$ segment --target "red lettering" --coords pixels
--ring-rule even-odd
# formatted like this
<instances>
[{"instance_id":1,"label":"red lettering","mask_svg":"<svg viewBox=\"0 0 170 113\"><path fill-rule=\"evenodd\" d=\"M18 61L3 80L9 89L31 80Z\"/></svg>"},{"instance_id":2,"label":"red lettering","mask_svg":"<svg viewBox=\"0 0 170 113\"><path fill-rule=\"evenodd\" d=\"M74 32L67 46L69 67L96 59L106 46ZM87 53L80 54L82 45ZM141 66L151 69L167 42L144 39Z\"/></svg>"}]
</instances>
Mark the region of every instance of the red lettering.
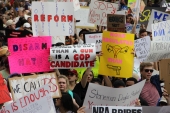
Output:
<instances>
[{"instance_id":1,"label":"red lettering","mask_svg":"<svg viewBox=\"0 0 170 113\"><path fill-rule=\"evenodd\" d=\"M27 44L23 44L23 50L27 50L28 48L27 49Z\"/></svg>"},{"instance_id":2,"label":"red lettering","mask_svg":"<svg viewBox=\"0 0 170 113\"><path fill-rule=\"evenodd\" d=\"M42 79L44 82L44 86L45 84L49 84L50 90L50 92L56 92L57 90L57 85L55 84L56 80L56 78L46 78ZM53 82L54 82L54 83L53 84Z\"/></svg>"},{"instance_id":3,"label":"red lettering","mask_svg":"<svg viewBox=\"0 0 170 113\"><path fill-rule=\"evenodd\" d=\"M30 98L31 102L34 102L35 100L35 98L33 94L30 94Z\"/></svg>"},{"instance_id":4,"label":"red lettering","mask_svg":"<svg viewBox=\"0 0 170 113\"><path fill-rule=\"evenodd\" d=\"M85 60L89 60L87 59L90 58L90 54L85 54Z\"/></svg>"},{"instance_id":5,"label":"red lettering","mask_svg":"<svg viewBox=\"0 0 170 113\"><path fill-rule=\"evenodd\" d=\"M77 61L78 59L78 54L75 54L74 56L74 60Z\"/></svg>"},{"instance_id":6,"label":"red lettering","mask_svg":"<svg viewBox=\"0 0 170 113\"><path fill-rule=\"evenodd\" d=\"M12 104L11 102L11 107L13 111L14 112L18 110L18 106L16 104L18 103L14 102Z\"/></svg>"},{"instance_id":7,"label":"red lettering","mask_svg":"<svg viewBox=\"0 0 170 113\"><path fill-rule=\"evenodd\" d=\"M40 17L42 22L45 22L45 15L43 14L42 13Z\"/></svg>"},{"instance_id":8,"label":"red lettering","mask_svg":"<svg viewBox=\"0 0 170 113\"><path fill-rule=\"evenodd\" d=\"M55 15L54 17L54 21L57 22L59 21L59 19L58 15Z\"/></svg>"},{"instance_id":9,"label":"red lettering","mask_svg":"<svg viewBox=\"0 0 170 113\"><path fill-rule=\"evenodd\" d=\"M48 21L49 23L52 19L52 15L50 15L46 16L48 17Z\"/></svg>"},{"instance_id":10,"label":"red lettering","mask_svg":"<svg viewBox=\"0 0 170 113\"><path fill-rule=\"evenodd\" d=\"M35 13L34 18L35 23L37 21L38 23L39 19L38 21L38 15L36 14Z\"/></svg>"},{"instance_id":11,"label":"red lettering","mask_svg":"<svg viewBox=\"0 0 170 113\"><path fill-rule=\"evenodd\" d=\"M89 100L88 102L89 106L89 109L92 109L92 107L94 104L92 101L91 104Z\"/></svg>"},{"instance_id":12,"label":"red lettering","mask_svg":"<svg viewBox=\"0 0 170 113\"><path fill-rule=\"evenodd\" d=\"M66 22L66 16L65 15L61 15L61 22Z\"/></svg>"},{"instance_id":13,"label":"red lettering","mask_svg":"<svg viewBox=\"0 0 170 113\"><path fill-rule=\"evenodd\" d=\"M67 15L67 18L68 22L73 22L73 15Z\"/></svg>"},{"instance_id":14,"label":"red lettering","mask_svg":"<svg viewBox=\"0 0 170 113\"><path fill-rule=\"evenodd\" d=\"M84 62L81 62L80 65L80 67L85 67L84 64Z\"/></svg>"},{"instance_id":15,"label":"red lettering","mask_svg":"<svg viewBox=\"0 0 170 113\"><path fill-rule=\"evenodd\" d=\"M55 67L55 61L51 61L50 64L51 67Z\"/></svg>"},{"instance_id":16,"label":"red lettering","mask_svg":"<svg viewBox=\"0 0 170 113\"><path fill-rule=\"evenodd\" d=\"M90 67L94 67L94 61L90 61Z\"/></svg>"}]
</instances>

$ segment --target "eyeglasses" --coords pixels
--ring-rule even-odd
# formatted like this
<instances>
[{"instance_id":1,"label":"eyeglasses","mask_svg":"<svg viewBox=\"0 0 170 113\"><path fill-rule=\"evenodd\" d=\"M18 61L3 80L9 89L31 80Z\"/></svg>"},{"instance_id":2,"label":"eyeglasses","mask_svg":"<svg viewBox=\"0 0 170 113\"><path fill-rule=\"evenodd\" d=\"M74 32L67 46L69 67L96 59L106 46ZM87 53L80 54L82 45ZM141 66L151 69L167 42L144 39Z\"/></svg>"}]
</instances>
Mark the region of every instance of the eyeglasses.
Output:
<instances>
[{"instance_id":1,"label":"eyeglasses","mask_svg":"<svg viewBox=\"0 0 170 113\"><path fill-rule=\"evenodd\" d=\"M155 70L151 69L145 69L145 72L151 72L151 73Z\"/></svg>"}]
</instances>

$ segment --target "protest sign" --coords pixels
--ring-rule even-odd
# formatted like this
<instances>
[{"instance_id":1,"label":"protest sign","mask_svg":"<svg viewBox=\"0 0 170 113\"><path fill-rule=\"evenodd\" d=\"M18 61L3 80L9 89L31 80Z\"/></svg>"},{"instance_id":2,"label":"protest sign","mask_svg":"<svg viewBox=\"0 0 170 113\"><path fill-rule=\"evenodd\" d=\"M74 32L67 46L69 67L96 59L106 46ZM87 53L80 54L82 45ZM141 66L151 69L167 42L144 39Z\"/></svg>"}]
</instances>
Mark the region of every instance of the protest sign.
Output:
<instances>
[{"instance_id":1,"label":"protest sign","mask_svg":"<svg viewBox=\"0 0 170 113\"><path fill-rule=\"evenodd\" d=\"M91 23L102 26L107 26L107 14L115 14L118 8L118 4L107 2L100 1L94 0L92 0L89 7L90 7L90 11L88 17L88 22Z\"/></svg>"},{"instance_id":2,"label":"protest sign","mask_svg":"<svg viewBox=\"0 0 170 113\"><path fill-rule=\"evenodd\" d=\"M48 61L51 44L51 37L37 37L33 38L9 38L8 41L8 47L11 54L8 58L9 59L10 73L24 73L41 72L45 72L50 71L50 64Z\"/></svg>"},{"instance_id":3,"label":"protest sign","mask_svg":"<svg viewBox=\"0 0 170 113\"><path fill-rule=\"evenodd\" d=\"M87 6L87 2L80 2L80 6Z\"/></svg>"},{"instance_id":4,"label":"protest sign","mask_svg":"<svg viewBox=\"0 0 170 113\"><path fill-rule=\"evenodd\" d=\"M146 37L135 40L135 52L137 56L137 58L141 61L139 62L143 62L147 57L149 53L151 40L149 36L146 36Z\"/></svg>"},{"instance_id":5,"label":"protest sign","mask_svg":"<svg viewBox=\"0 0 170 113\"><path fill-rule=\"evenodd\" d=\"M87 43L95 43L96 48L96 52L100 52L101 51L102 41L102 33L100 32L92 32L88 33L84 33L84 42Z\"/></svg>"},{"instance_id":6,"label":"protest sign","mask_svg":"<svg viewBox=\"0 0 170 113\"><path fill-rule=\"evenodd\" d=\"M170 32L170 20L166 20L168 21L163 21L158 23L152 24L152 40L155 41L170 41L170 34L169 36Z\"/></svg>"},{"instance_id":7,"label":"protest sign","mask_svg":"<svg viewBox=\"0 0 170 113\"><path fill-rule=\"evenodd\" d=\"M170 58L170 47L169 49L170 45L170 41L151 41L151 45L149 54L147 58L148 59L143 60L146 62L156 62L162 59L166 59Z\"/></svg>"},{"instance_id":8,"label":"protest sign","mask_svg":"<svg viewBox=\"0 0 170 113\"><path fill-rule=\"evenodd\" d=\"M118 106L93 106L92 109L92 113L142 113L142 107L126 107L122 106L124 107Z\"/></svg>"},{"instance_id":9,"label":"protest sign","mask_svg":"<svg viewBox=\"0 0 170 113\"><path fill-rule=\"evenodd\" d=\"M16 100L20 98L28 93L33 91L37 89L38 88L42 87L44 85L48 84L50 88L51 96L54 98L61 97L61 94L59 89L57 77L55 73L44 73L46 74L42 74L27 76L19 77L9 78L10 88L12 94L13 100Z\"/></svg>"},{"instance_id":10,"label":"protest sign","mask_svg":"<svg viewBox=\"0 0 170 113\"><path fill-rule=\"evenodd\" d=\"M145 26L146 28L148 24L148 22L153 8L154 9L160 11L165 12L166 8L160 7L145 7L144 11L141 13L140 22L140 24L144 24Z\"/></svg>"},{"instance_id":11,"label":"protest sign","mask_svg":"<svg viewBox=\"0 0 170 113\"><path fill-rule=\"evenodd\" d=\"M126 27L126 31L127 33L131 33L133 28L133 25L131 24L127 24ZM136 27L136 33L139 34L140 26L140 24L137 24Z\"/></svg>"},{"instance_id":12,"label":"protest sign","mask_svg":"<svg viewBox=\"0 0 170 113\"><path fill-rule=\"evenodd\" d=\"M155 23L162 22L160 21L165 21L170 19L170 14L166 13L156 10L152 9L152 11L151 15L149 19L148 25L146 30L151 32L152 31L151 27L152 29L151 25Z\"/></svg>"},{"instance_id":13,"label":"protest sign","mask_svg":"<svg viewBox=\"0 0 170 113\"><path fill-rule=\"evenodd\" d=\"M65 44L65 36L53 36L52 39L52 44L61 43Z\"/></svg>"},{"instance_id":14,"label":"protest sign","mask_svg":"<svg viewBox=\"0 0 170 113\"><path fill-rule=\"evenodd\" d=\"M125 32L125 15L120 15L112 14L108 14L107 17L107 31L120 32Z\"/></svg>"},{"instance_id":15,"label":"protest sign","mask_svg":"<svg viewBox=\"0 0 170 113\"><path fill-rule=\"evenodd\" d=\"M83 106L87 107L86 108L86 112L88 113L92 110L92 106L100 106L98 105L107 106L133 106L135 105L135 101L138 99L142 89L143 89L144 83L145 85L145 80L129 87L123 88L115 88L103 86L95 84L89 83L89 84L85 98Z\"/></svg>"},{"instance_id":16,"label":"protest sign","mask_svg":"<svg viewBox=\"0 0 170 113\"><path fill-rule=\"evenodd\" d=\"M140 68L140 63L139 58L138 60L135 56L134 60L134 64L133 73L137 74L139 77L140 78L141 78L140 74L140 70L139 66Z\"/></svg>"},{"instance_id":17,"label":"protest sign","mask_svg":"<svg viewBox=\"0 0 170 113\"><path fill-rule=\"evenodd\" d=\"M87 67L94 67L94 60L96 56L96 50L94 42L93 44L84 44L72 45L64 46L54 47L50 49L50 55L52 59L52 61L50 63L50 68L53 69L65 69L76 68L80 67L78 68Z\"/></svg>"},{"instance_id":18,"label":"protest sign","mask_svg":"<svg viewBox=\"0 0 170 113\"><path fill-rule=\"evenodd\" d=\"M1 73L0 76L0 104L2 104L6 102L11 100L11 99L7 86L4 81L4 78L3 80Z\"/></svg>"},{"instance_id":19,"label":"protest sign","mask_svg":"<svg viewBox=\"0 0 170 113\"><path fill-rule=\"evenodd\" d=\"M100 58L99 74L104 75L114 76L117 77L121 77L125 78L132 77L132 73L134 61L134 56L130 53L132 53L132 49L134 48L134 34L121 33L115 32L104 31L103 33L102 44L102 51L104 54Z\"/></svg>"},{"instance_id":20,"label":"protest sign","mask_svg":"<svg viewBox=\"0 0 170 113\"><path fill-rule=\"evenodd\" d=\"M0 113L53 113L57 112L55 110L54 103L50 94L50 89L48 85L46 85L42 87L37 89L36 90L29 93L18 99L12 103L11 103L8 105L4 107L2 107L1 111L0 109Z\"/></svg>"},{"instance_id":21,"label":"protest sign","mask_svg":"<svg viewBox=\"0 0 170 113\"><path fill-rule=\"evenodd\" d=\"M63 34L67 36L74 35L74 12L73 3L71 2L32 2L32 21L33 35L36 36L63 36Z\"/></svg>"},{"instance_id":22,"label":"protest sign","mask_svg":"<svg viewBox=\"0 0 170 113\"><path fill-rule=\"evenodd\" d=\"M54 2L73 2L74 10L75 11L79 10L80 9L80 5L79 0L54 0Z\"/></svg>"},{"instance_id":23,"label":"protest sign","mask_svg":"<svg viewBox=\"0 0 170 113\"><path fill-rule=\"evenodd\" d=\"M164 7L166 7L166 11L170 11L170 3L165 3L161 6Z\"/></svg>"},{"instance_id":24,"label":"protest sign","mask_svg":"<svg viewBox=\"0 0 170 113\"><path fill-rule=\"evenodd\" d=\"M161 80L164 80L165 85L165 89L169 92L167 93L170 94L170 87L169 89L170 85L170 78L169 80L170 74L170 59L163 59L159 61L159 65L160 77Z\"/></svg>"},{"instance_id":25,"label":"protest sign","mask_svg":"<svg viewBox=\"0 0 170 113\"><path fill-rule=\"evenodd\" d=\"M90 7L81 7L80 9L74 12L76 20L80 20L80 22L76 22L76 27L79 28L87 28L96 29L96 25L91 23L88 23L89 8Z\"/></svg>"}]
</instances>

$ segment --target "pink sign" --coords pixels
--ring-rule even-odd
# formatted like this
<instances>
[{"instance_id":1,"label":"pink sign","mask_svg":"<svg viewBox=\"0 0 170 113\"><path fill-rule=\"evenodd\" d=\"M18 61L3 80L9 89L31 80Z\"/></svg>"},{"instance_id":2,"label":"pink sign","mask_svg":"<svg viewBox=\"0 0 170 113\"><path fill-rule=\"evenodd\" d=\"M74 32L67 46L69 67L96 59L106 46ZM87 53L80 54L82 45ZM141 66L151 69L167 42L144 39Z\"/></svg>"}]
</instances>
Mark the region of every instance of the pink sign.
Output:
<instances>
[{"instance_id":1,"label":"pink sign","mask_svg":"<svg viewBox=\"0 0 170 113\"><path fill-rule=\"evenodd\" d=\"M8 44L9 50L11 54L8 58L9 59L10 73L24 73L41 72L45 72L50 71L50 64L48 61L48 57L50 56L51 38L50 36L46 37L42 37L26 38L9 38L8 40Z\"/></svg>"}]
</instances>

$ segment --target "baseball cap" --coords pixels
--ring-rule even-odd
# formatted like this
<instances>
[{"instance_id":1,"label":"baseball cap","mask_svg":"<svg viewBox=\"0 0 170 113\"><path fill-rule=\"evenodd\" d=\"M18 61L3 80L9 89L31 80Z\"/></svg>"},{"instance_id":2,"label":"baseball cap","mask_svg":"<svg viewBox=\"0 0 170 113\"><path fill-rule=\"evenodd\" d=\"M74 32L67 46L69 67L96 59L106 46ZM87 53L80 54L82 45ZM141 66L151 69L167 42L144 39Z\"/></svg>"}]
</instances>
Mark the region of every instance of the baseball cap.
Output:
<instances>
[{"instance_id":1,"label":"baseball cap","mask_svg":"<svg viewBox=\"0 0 170 113\"><path fill-rule=\"evenodd\" d=\"M16 23L12 20L8 20L6 23L6 26L14 25Z\"/></svg>"},{"instance_id":2,"label":"baseball cap","mask_svg":"<svg viewBox=\"0 0 170 113\"><path fill-rule=\"evenodd\" d=\"M163 95L161 99L159 102L163 102L167 103L167 101Z\"/></svg>"},{"instance_id":3,"label":"baseball cap","mask_svg":"<svg viewBox=\"0 0 170 113\"><path fill-rule=\"evenodd\" d=\"M74 75L78 76L78 74L76 70L75 69L71 69L70 68L69 73L75 74Z\"/></svg>"},{"instance_id":4,"label":"baseball cap","mask_svg":"<svg viewBox=\"0 0 170 113\"><path fill-rule=\"evenodd\" d=\"M30 28L32 26L28 23L24 23L23 27L26 28Z\"/></svg>"}]
</instances>

